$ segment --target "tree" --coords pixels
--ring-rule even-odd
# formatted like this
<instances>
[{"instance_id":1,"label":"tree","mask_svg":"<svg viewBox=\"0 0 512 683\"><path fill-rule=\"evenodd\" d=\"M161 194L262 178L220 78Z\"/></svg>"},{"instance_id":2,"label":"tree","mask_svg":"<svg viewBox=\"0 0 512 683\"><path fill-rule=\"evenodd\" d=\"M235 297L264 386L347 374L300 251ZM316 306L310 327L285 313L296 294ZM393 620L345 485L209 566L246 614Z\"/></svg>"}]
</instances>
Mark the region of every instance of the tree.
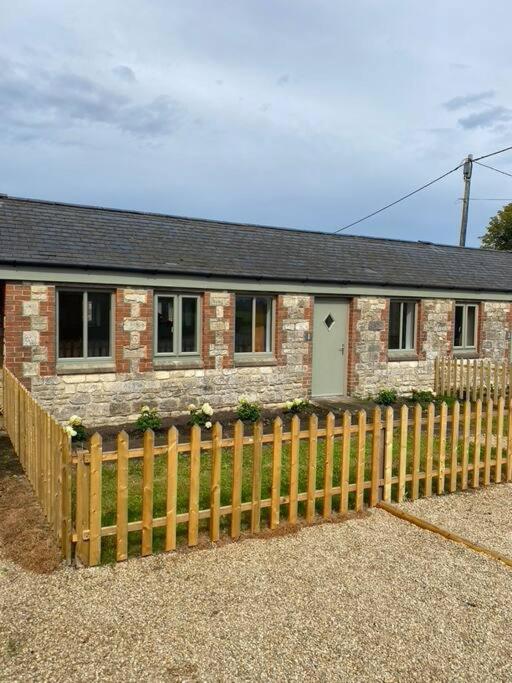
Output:
<instances>
[{"instance_id":1,"label":"tree","mask_svg":"<svg viewBox=\"0 0 512 683\"><path fill-rule=\"evenodd\" d=\"M486 232L481 238L481 247L489 249L500 250L512 250L512 203L509 203L499 210L496 215L490 219Z\"/></svg>"}]
</instances>

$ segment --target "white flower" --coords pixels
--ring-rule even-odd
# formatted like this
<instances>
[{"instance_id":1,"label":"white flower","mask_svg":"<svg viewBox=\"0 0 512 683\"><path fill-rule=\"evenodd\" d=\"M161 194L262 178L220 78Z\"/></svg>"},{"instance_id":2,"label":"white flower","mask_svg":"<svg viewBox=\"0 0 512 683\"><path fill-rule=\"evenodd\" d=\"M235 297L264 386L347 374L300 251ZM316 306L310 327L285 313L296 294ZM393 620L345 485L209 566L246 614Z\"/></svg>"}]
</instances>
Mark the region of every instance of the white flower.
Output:
<instances>
[{"instance_id":1,"label":"white flower","mask_svg":"<svg viewBox=\"0 0 512 683\"><path fill-rule=\"evenodd\" d=\"M293 405L292 401L287 401L285 404L286 409L289 410L293 407Z\"/></svg>"},{"instance_id":2,"label":"white flower","mask_svg":"<svg viewBox=\"0 0 512 683\"><path fill-rule=\"evenodd\" d=\"M204 414L208 416L212 416L214 412L213 409L209 403L204 403L201 409Z\"/></svg>"},{"instance_id":3,"label":"white flower","mask_svg":"<svg viewBox=\"0 0 512 683\"><path fill-rule=\"evenodd\" d=\"M82 424L82 419L77 415L73 415L69 418L68 423L68 424L74 426L78 426Z\"/></svg>"},{"instance_id":4,"label":"white flower","mask_svg":"<svg viewBox=\"0 0 512 683\"><path fill-rule=\"evenodd\" d=\"M205 425L204 425L206 429L211 429L212 425L213 424L209 421L205 422Z\"/></svg>"},{"instance_id":5,"label":"white flower","mask_svg":"<svg viewBox=\"0 0 512 683\"><path fill-rule=\"evenodd\" d=\"M72 437L76 436L77 433L70 424L65 427L65 430L68 435L68 436Z\"/></svg>"},{"instance_id":6,"label":"white flower","mask_svg":"<svg viewBox=\"0 0 512 683\"><path fill-rule=\"evenodd\" d=\"M146 405L143 405L141 409L141 413L145 413L150 412L150 407Z\"/></svg>"},{"instance_id":7,"label":"white flower","mask_svg":"<svg viewBox=\"0 0 512 683\"><path fill-rule=\"evenodd\" d=\"M188 409L191 413L192 412L196 410L196 408L195 404L192 404L192 403L188 405Z\"/></svg>"}]
</instances>

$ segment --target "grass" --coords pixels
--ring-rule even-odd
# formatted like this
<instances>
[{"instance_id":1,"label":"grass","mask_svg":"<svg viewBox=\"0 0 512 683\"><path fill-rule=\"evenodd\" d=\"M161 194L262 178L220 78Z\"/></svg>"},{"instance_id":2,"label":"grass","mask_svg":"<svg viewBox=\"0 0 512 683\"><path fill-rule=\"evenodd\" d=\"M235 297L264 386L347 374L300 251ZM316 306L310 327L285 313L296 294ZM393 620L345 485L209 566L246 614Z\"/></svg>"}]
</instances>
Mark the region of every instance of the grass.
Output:
<instances>
[{"instance_id":1,"label":"grass","mask_svg":"<svg viewBox=\"0 0 512 683\"><path fill-rule=\"evenodd\" d=\"M115 461L103 464L102 489L102 526L116 525L116 485L117 469ZM142 459L129 459L128 521L139 521L142 517ZM166 513L166 493L167 459L163 456L155 456L153 517L164 517ZM188 512L189 499L189 454L180 454L178 459L177 514ZM232 470L232 448L226 448L222 450L220 498L222 506L231 504ZM201 456L199 509L208 509L210 504L211 451L203 451ZM261 499L270 498L272 473L272 446L266 443L262 453ZM243 448L242 489L242 502L250 501L252 492L252 445ZM299 492L305 492L307 488L308 444L307 440L301 440L299 452ZM281 496L288 495L289 489L290 443L284 443L282 451L281 484ZM323 489L325 454L325 440L319 437L317 451L316 489ZM333 473L333 486L338 486L340 482L341 438L337 436L334 442ZM102 538L102 563L115 561L115 535ZM393 457L392 476L398 476L400 436L399 426L393 429ZM370 480L371 472L372 436L369 431L366 436L364 478L366 482ZM128 547L129 556L140 555L141 532L129 532ZM354 484L356 475L357 433L351 439L350 473L349 482ZM165 528L158 528L153 530L153 552L164 550ZM413 429L409 426L407 442L407 472L411 473L414 443ZM426 433L423 427L420 445L420 472L425 470ZM186 540L187 524L179 524L177 528L177 542L183 544ZM451 438L449 425L446 443L446 466L449 470L451 459ZM270 509L264 507L261 512L261 528L268 528ZM220 518L221 534L229 531L230 514ZM439 450L439 435L434 434L434 470L437 466ZM248 530L250 519L250 512L242 513L242 530ZM460 438L457 444L457 463L462 463L462 442ZM317 513L322 512L323 498L317 498L315 504ZM339 509L339 495L333 495L333 512ZM200 520L200 532L208 529L208 520ZM355 494L349 493L349 508L354 508ZM281 519L286 519L288 506L281 506ZM299 501L299 516L304 515L305 503ZM411 496L411 482L406 483L406 498ZM395 501L398 494L396 483L392 488L392 496ZM473 461L473 445L469 446L469 463ZM365 503L369 503L369 490L365 490ZM420 497L424 490L424 483L420 480ZM496 434L496 418L493 423L493 434ZM462 436L462 423L458 435ZM483 462L483 446L481 456Z\"/></svg>"}]
</instances>

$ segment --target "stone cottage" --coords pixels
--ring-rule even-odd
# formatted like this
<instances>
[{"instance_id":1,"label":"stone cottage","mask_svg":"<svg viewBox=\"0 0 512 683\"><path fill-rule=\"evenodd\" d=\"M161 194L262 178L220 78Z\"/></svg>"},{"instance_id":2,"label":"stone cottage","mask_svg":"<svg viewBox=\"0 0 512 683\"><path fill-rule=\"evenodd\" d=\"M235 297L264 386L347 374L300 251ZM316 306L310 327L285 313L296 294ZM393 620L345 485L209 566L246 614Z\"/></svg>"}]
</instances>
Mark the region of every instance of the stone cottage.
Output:
<instances>
[{"instance_id":1,"label":"stone cottage","mask_svg":"<svg viewBox=\"0 0 512 683\"><path fill-rule=\"evenodd\" d=\"M234 406L242 395L272 405L296 397L373 394L381 388L396 388L403 393L433 386L434 358L449 355L467 358L509 359L512 318L512 257L509 253L431 244L221 222L8 197L0 195L0 331L5 365L61 420L77 412L91 425L122 423L135 418L142 404L156 405L163 414L184 411L190 402L207 400L216 408Z\"/></svg>"}]
</instances>

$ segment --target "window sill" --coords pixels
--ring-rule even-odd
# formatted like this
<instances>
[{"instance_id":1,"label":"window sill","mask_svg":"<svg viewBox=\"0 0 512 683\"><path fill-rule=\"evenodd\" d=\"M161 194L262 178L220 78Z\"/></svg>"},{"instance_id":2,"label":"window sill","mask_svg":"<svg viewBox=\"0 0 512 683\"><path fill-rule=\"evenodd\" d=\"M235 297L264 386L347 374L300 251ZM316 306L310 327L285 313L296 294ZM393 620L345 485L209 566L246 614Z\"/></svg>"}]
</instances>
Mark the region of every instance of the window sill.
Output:
<instances>
[{"instance_id":1,"label":"window sill","mask_svg":"<svg viewBox=\"0 0 512 683\"><path fill-rule=\"evenodd\" d=\"M161 357L153 357L153 366L154 370L187 369L199 369L205 367L202 359L198 357L169 358Z\"/></svg>"},{"instance_id":2,"label":"window sill","mask_svg":"<svg viewBox=\"0 0 512 683\"><path fill-rule=\"evenodd\" d=\"M248 367L271 366L277 366L278 362L275 356L263 354L259 355L255 354L244 354L240 355L235 355L234 360L234 367Z\"/></svg>"},{"instance_id":3,"label":"window sill","mask_svg":"<svg viewBox=\"0 0 512 683\"><path fill-rule=\"evenodd\" d=\"M454 348L452 353L454 358L461 359L477 359L481 356L478 351L469 349L468 350L460 349L455 350Z\"/></svg>"},{"instance_id":4,"label":"window sill","mask_svg":"<svg viewBox=\"0 0 512 683\"><path fill-rule=\"evenodd\" d=\"M388 362L413 361L418 361L419 357L417 353L413 351L406 351L402 352L398 351L388 351Z\"/></svg>"},{"instance_id":5,"label":"window sill","mask_svg":"<svg viewBox=\"0 0 512 683\"><path fill-rule=\"evenodd\" d=\"M115 373L116 369L114 361L110 360L108 361L89 361L57 362L56 369L56 375L87 374Z\"/></svg>"}]
</instances>

